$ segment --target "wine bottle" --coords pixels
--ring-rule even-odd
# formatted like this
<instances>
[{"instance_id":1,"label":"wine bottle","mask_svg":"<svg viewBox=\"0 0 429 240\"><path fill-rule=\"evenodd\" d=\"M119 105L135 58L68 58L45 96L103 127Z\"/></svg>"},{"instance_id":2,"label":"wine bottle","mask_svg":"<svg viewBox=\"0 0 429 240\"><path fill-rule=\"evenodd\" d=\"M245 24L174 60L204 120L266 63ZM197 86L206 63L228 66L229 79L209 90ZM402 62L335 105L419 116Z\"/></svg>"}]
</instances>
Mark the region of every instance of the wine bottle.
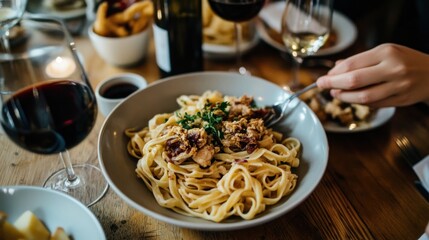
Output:
<instances>
[{"instance_id":1,"label":"wine bottle","mask_svg":"<svg viewBox=\"0 0 429 240\"><path fill-rule=\"evenodd\" d=\"M156 54L156 61L160 71L161 77L165 77L182 73L201 71L203 70L202 37L202 17L201 0L154 0L154 25L153 25Z\"/></svg>"}]
</instances>

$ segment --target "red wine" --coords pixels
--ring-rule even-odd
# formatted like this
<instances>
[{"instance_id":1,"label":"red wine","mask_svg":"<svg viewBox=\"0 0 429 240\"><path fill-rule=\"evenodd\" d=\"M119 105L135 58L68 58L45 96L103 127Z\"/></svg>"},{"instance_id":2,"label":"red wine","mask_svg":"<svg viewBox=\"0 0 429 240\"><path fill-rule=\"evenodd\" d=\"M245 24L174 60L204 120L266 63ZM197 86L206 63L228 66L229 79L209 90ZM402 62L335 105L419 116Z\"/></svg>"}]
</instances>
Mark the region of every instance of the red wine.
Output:
<instances>
[{"instance_id":1,"label":"red wine","mask_svg":"<svg viewBox=\"0 0 429 240\"><path fill-rule=\"evenodd\" d=\"M247 21L255 17L260 11L264 4L265 0L250 0L246 1L240 0L232 0L227 2L223 1L215 0L209 0L209 3L214 13L220 17L226 20L236 22L240 22Z\"/></svg>"},{"instance_id":2,"label":"red wine","mask_svg":"<svg viewBox=\"0 0 429 240\"><path fill-rule=\"evenodd\" d=\"M47 154L60 152L71 148L79 143L86 137L93 127L97 114L97 107L95 98L90 88L86 86L76 82L65 80L58 81L48 81L22 90L16 93L2 105L2 126L9 137L17 144L23 148L36 153Z\"/></svg>"},{"instance_id":3,"label":"red wine","mask_svg":"<svg viewBox=\"0 0 429 240\"><path fill-rule=\"evenodd\" d=\"M138 87L130 83L119 83L108 87L101 95L106 98L115 99L125 98L126 97L137 90L138 90Z\"/></svg>"}]
</instances>

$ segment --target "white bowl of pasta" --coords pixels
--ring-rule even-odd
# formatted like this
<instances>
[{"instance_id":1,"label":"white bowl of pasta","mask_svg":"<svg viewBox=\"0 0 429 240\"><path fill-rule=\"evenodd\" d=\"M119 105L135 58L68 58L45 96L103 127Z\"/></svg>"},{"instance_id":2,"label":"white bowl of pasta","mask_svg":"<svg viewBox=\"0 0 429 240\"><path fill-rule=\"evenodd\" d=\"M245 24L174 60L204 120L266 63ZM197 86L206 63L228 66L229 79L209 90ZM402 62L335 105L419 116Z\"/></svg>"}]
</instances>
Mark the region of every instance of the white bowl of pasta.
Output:
<instances>
[{"instance_id":1,"label":"white bowl of pasta","mask_svg":"<svg viewBox=\"0 0 429 240\"><path fill-rule=\"evenodd\" d=\"M258 108L271 105L284 99L289 95L276 85L260 78L224 72L202 72L175 76L150 84L147 88L137 91L116 107L105 121L100 132L98 142L98 156L103 173L113 190L131 206L151 217L181 227L201 230L218 231L240 229L255 226L277 218L293 209L308 197L319 183L326 169L328 158L328 145L326 135L320 121L308 107L298 99L292 103L293 109L274 129L266 129L261 119L267 112Z\"/></svg>"}]
</instances>

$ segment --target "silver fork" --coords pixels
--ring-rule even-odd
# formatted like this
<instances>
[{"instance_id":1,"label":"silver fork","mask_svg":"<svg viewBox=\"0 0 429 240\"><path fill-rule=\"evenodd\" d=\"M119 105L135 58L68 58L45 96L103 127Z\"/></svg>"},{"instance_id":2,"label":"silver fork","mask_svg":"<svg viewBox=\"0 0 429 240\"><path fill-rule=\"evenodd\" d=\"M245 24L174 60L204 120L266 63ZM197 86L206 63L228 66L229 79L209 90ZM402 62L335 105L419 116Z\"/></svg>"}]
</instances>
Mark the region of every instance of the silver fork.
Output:
<instances>
[{"instance_id":1,"label":"silver fork","mask_svg":"<svg viewBox=\"0 0 429 240\"><path fill-rule=\"evenodd\" d=\"M318 86L317 85L315 81L313 84L309 85L302 89L297 91L282 102L274 105L268 108L273 110L273 114L269 115L265 120L265 124L267 127L271 127L282 119L289 104L292 100L311 89L312 89Z\"/></svg>"},{"instance_id":2,"label":"silver fork","mask_svg":"<svg viewBox=\"0 0 429 240\"><path fill-rule=\"evenodd\" d=\"M414 171L414 165L419 162L422 158L422 156L419 152L417 148L412 144L408 138L404 136L401 136L397 138L396 137L395 141L402 154L403 157L407 162L413 169ZM417 179L414 183L417 189L428 202L429 200L429 193L423 185L421 181Z\"/></svg>"}]
</instances>

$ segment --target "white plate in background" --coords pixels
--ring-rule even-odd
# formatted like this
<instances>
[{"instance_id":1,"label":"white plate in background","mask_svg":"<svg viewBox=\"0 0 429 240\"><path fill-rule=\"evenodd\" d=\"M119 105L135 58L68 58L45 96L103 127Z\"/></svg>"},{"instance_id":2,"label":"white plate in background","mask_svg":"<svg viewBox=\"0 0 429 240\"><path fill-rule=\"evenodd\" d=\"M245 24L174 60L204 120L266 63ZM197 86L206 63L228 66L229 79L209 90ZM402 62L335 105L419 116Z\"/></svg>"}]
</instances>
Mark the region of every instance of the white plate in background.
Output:
<instances>
[{"instance_id":1,"label":"white plate in background","mask_svg":"<svg viewBox=\"0 0 429 240\"><path fill-rule=\"evenodd\" d=\"M203 43L203 53L205 58L214 59L221 59L232 58L236 57L236 45L234 44L230 45L226 45L214 44ZM259 41L259 37L257 33L255 33L253 39L250 41L243 41L240 45L241 53L244 54L256 46Z\"/></svg>"},{"instance_id":2,"label":"white plate in background","mask_svg":"<svg viewBox=\"0 0 429 240\"><path fill-rule=\"evenodd\" d=\"M353 22L341 13L334 11L333 15L332 24L332 29L336 32L337 36L337 40L336 44L331 47L321 49L312 56L321 56L333 54L343 51L354 43L357 37L357 29ZM285 7L285 1L275 2L269 4L263 8L259 14L260 21L257 21L256 24L257 30L262 40L273 47L281 51L287 51L284 45L275 40L269 35L267 30L268 26L265 25L262 21L266 23L274 29L280 29L281 21L281 16L283 11Z\"/></svg>"},{"instance_id":3,"label":"white plate in background","mask_svg":"<svg viewBox=\"0 0 429 240\"><path fill-rule=\"evenodd\" d=\"M345 133L350 133L366 131L376 128L382 125L392 118L395 112L395 107L390 107L388 108L381 108L376 111L374 115L369 119L367 123L359 125L356 128L352 129L347 128L349 127L339 125L338 123L332 121L328 121L324 123L323 124L324 129L328 132Z\"/></svg>"}]
</instances>

